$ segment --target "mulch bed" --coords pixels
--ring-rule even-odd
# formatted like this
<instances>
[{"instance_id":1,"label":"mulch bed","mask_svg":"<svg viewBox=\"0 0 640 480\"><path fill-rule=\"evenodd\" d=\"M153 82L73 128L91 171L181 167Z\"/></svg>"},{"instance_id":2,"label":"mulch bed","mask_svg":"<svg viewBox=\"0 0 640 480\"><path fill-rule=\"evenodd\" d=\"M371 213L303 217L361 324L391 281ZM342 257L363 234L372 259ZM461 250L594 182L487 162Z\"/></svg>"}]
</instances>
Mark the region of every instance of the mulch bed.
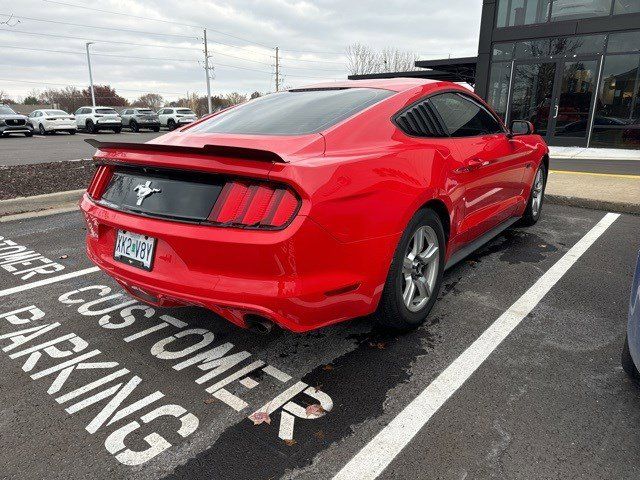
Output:
<instances>
[{"instance_id":1,"label":"mulch bed","mask_svg":"<svg viewBox=\"0 0 640 480\"><path fill-rule=\"evenodd\" d=\"M79 161L66 161L47 163L11 166L0 166L0 200L26 196L30 196L79 189L87 187L95 171L92 160L83 160Z\"/></svg>"}]
</instances>

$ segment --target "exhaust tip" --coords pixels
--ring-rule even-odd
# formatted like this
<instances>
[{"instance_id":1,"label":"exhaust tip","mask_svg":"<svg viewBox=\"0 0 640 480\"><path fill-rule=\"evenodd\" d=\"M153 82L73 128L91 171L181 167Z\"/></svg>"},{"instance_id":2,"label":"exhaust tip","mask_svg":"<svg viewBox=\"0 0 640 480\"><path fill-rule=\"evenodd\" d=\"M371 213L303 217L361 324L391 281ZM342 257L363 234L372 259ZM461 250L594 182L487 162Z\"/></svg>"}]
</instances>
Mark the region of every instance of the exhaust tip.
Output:
<instances>
[{"instance_id":1,"label":"exhaust tip","mask_svg":"<svg viewBox=\"0 0 640 480\"><path fill-rule=\"evenodd\" d=\"M248 329L254 333L261 335L268 335L273 330L274 324L271 320L265 318L257 315L248 315L244 317Z\"/></svg>"}]
</instances>

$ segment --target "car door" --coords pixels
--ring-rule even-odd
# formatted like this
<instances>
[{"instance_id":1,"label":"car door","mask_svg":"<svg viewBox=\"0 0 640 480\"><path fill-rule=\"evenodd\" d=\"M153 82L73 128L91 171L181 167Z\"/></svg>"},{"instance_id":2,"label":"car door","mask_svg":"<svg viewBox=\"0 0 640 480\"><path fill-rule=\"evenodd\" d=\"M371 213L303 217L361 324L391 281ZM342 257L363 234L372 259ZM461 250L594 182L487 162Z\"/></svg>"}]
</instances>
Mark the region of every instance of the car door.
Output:
<instances>
[{"instance_id":1,"label":"car door","mask_svg":"<svg viewBox=\"0 0 640 480\"><path fill-rule=\"evenodd\" d=\"M519 151L517 145L511 142L506 129L498 119L478 100L461 92L448 92L432 96L430 101L439 115L450 136L456 139L455 143L461 159L461 166L453 171L452 175L465 186L464 201L464 219L460 229L466 233L466 241L472 241L496 227L512 216L521 197L521 186L525 168L525 153Z\"/></svg>"},{"instance_id":2,"label":"car door","mask_svg":"<svg viewBox=\"0 0 640 480\"><path fill-rule=\"evenodd\" d=\"M80 108L75 112L76 122L77 126L81 128L85 126L85 119L86 121L85 113L86 109L84 108Z\"/></svg>"}]
</instances>

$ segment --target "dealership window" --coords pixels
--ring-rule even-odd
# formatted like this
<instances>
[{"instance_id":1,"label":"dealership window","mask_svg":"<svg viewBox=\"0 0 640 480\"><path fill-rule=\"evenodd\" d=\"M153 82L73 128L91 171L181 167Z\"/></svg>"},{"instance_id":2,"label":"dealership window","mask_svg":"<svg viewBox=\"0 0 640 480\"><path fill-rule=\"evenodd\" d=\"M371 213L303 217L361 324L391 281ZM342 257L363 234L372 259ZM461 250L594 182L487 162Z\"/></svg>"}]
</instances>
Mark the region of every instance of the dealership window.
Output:
<instances>
[{"instance_id":1,"label":"dealership window","mask_svg":"<svg viewBox=\"0 0 640 480\"><path fill-rule=\"evenodd\" d=\"M640 105L639 101L640 89L639 75L640 55L636 54L607 55L603 66L602 75L597 101L592 135L591 146L613 146L625 148L640 148Z\"/></svg>"},{"instance_id":2,"label":"dealership window","mask_svg":"<svg viewBox=\"0 0 640 480\"><path fill-rule=\"evenodd\" d=\"M552 5L551 14L551 21L557 21L610 15L612 6L612 0L588 0L584 1L568 0L554 0Z\"/></svg>"},{"instance_id":3,"label":"dealership window","mask_svg":"<svg viewBox=\"0 0 640 480\"><path fill-rule=\"evenodd\" d=\"M619 14L636 13L640 12L640 0L615 0L614 9L613 13L616 15Z\"/></svg>"},{"instance_id":4,"label":"dealership window","mask_svg":"<svg viewBox=\"0 0 640 480\"><path fill-rule=\"evenodd\" d=\"M494 62L491 66L489 86L487 98L488 102L504 122L506 118L508 97L511 74L511 62Z\"/></svg>"},{"instance_id":5,"label":"dealership window","mask_svg":"<svg viewBox=\"0 0 640 480\"><path fill-rule=\"evenodd\" d=\"M547 22L549 13L551 0L500 0L498 7L497 27L517 26L522 25L528 25Z\"/></svg>"},{"instance_id":6,"label":"dealership window","mask_svg":"<svg viewBox=\"0 0 640 480\"><path fill-rule=\"evenodd\" d=\"M640 31L631 31L633 32L614 33L610 34L607 47L607 52L611 53L632 52L640 52Z\"/></svg>"},{"instance_id":7,"label":"dealership window","mask_svg":"<svg viewBox=\"0 0 640 480\"><path fill-rule=\"evenodd\" d=\"M561 37L553 39L551 45L551 54L553 57L558 56L568 57L586 54L600 54L604 52L605 38L607 37L603 34L601 35L578 36L570 37Z\"/></svg>"}]
</instances>

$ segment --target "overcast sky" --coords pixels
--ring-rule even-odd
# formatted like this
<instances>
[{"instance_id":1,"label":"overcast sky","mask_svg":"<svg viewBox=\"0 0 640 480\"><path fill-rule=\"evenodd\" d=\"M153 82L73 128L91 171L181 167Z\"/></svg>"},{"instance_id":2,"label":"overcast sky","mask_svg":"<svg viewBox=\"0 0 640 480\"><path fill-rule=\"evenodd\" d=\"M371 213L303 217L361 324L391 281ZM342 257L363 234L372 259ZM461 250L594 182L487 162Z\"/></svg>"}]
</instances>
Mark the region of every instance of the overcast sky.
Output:
<instances>
[{"instance_id":1,"label":"overcast sky","mask_svg":"<svg viewBox=\"0 0 640 480\"><path fill-rule=\"evenodd\" d=\"M10 21L0 27L0 90L20 100L32 90L71 85L85 88L89 81L84 42L91 41L94 83L113 85L122 96L133 99L146 92L160 93L167 99L174 99L189 92L206 93L205 75L202 66L202 27L208 27L209 46L215 70L211 93L270 91L274 89L274 46L279 45L281 52L281 68L285 86L298 86L325 80L342 79L347 75L344 53L346 45L358 42L377 48L392 47L414 51L424 58L476 55L482 0L384 0L358 1L320 0L316 1L276 0L103 0L99 2L76 0L0 0L0 23Z\"/></svg>"}]
</instances>

